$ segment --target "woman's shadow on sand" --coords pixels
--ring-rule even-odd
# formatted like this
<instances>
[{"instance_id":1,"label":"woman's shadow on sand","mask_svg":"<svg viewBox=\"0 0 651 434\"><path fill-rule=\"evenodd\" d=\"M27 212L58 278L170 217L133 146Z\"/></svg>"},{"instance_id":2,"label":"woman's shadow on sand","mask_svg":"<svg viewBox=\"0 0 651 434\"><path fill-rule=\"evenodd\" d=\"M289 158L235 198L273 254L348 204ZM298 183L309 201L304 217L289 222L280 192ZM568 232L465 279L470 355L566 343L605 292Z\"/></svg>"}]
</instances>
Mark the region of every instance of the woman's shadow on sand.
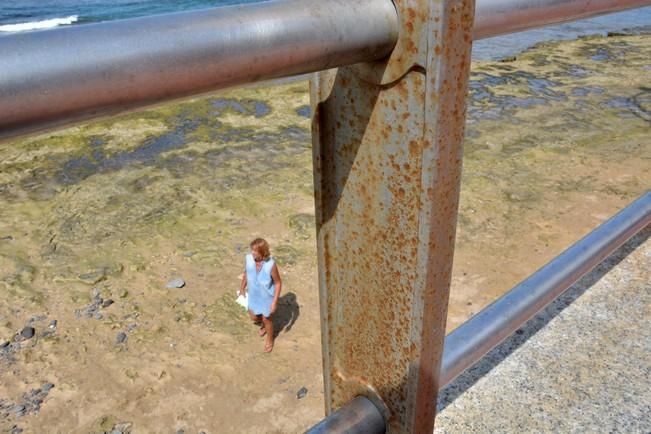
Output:
<instances>
[{"instance_id":1,"label":"woman's shadow on sand","mask_svg":"<svg viewBox=\"0 0 651 434\"><path fill-rule=\"evenodd\" d=\"M296 295L292 292L289 292L279 297L276 312L272 315L272 320L274 328L274 337L275 339L283 330L285 333L290 331L300 315L300 307L297 301Z\"/></svg>"}]
</instances>

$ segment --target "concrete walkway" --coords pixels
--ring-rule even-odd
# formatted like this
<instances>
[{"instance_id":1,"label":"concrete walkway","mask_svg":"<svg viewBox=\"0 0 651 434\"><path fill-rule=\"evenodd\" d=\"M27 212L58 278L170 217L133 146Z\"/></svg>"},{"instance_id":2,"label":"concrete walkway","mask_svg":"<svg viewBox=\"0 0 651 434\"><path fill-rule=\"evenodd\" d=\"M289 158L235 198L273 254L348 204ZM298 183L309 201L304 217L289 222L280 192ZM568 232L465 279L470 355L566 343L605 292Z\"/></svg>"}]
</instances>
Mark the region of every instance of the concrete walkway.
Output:
<instances>
[{"instance_id":1,"label":"concrete walkway","mask_svg":"<svg viewBox=\"0 0 651 434\"><path fill-rule=\"evenodd\" d=\"M526 325L505 343L487 355L481 362L442 391L439 402L439 414L436 421L435 433L523 433L527 432L572 433L651 433L651 227L648 227Z\"/></svg>"}]
</instances>

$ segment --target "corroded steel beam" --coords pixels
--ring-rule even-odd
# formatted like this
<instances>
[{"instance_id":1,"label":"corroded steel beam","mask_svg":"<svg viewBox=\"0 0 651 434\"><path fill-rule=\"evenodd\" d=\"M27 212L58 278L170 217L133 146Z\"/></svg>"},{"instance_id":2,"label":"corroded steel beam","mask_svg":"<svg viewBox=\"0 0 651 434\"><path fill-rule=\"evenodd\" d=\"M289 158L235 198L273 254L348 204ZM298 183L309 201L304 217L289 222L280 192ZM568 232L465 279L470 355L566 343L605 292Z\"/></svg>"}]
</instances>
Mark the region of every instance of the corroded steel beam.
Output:
<instances>
[{"instance_id":1,"label":"corroded steel beam","mask_svg":"<svg viewBox=\"0 0 651 434\"><path fill-rule=\"evenodd\" d=\"M311 84L313 115L313 151L326 410L328 414L361 394L373 402L387 420L387 433L431 432L434 422L439 366L442 354L452 263L460 181L466 93L469 73L474 3L470 0L446 0L442 2L397 0L401 29L398 44L388 60L369 65L350 66L319 73Z\"/></svg>"}]
</instances>

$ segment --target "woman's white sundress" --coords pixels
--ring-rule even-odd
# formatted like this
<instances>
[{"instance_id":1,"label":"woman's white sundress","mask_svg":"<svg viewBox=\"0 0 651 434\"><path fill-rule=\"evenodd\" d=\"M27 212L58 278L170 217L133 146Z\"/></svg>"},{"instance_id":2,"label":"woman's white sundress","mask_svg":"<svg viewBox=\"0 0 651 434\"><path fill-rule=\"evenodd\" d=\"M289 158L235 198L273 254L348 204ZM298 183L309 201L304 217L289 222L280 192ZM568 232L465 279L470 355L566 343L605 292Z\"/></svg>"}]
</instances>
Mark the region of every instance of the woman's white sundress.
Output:
<instances>
[{"instance_id":1,"label":"woman's white sundress","mask_svg":"<svg viewBox=\"0 0 651 434\"><path fill-rule=\"evenodd\" d=\"M270 311L274 296L275 290L274 282L271 273L273 267L275 263L272 257L262 262L262 267L260 271L256 271L256 264L252 254L247 254L245 265L248 291L248 308L256 315L262 314L266 317L270 317Z\"/></svg>"}]
</instances>

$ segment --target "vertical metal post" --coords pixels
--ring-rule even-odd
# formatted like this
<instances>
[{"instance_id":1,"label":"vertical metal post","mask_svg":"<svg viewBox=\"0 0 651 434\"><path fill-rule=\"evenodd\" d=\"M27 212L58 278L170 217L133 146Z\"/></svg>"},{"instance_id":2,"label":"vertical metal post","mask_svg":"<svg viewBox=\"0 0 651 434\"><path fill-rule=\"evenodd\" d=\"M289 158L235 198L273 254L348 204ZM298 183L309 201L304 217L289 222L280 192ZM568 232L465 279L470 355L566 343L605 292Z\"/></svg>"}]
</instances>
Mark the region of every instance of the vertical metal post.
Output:
<instances>
[{"instance_id":1,"label":"vertical metal post","mask_svg":"<svg viewBox=\"0 0 651 434\"><path fill-rule=\"evenodd\" d=\"M474 0L395 0L401 25L397 47L386 61L346 67L319 73L311 84L314 170L326 411L327 415L359 395L367 397L379 408L387 423L387 433L433 431L440 362L442 355L458 205L466 95L470 61Z\"/></svg>"}]
</instances>

